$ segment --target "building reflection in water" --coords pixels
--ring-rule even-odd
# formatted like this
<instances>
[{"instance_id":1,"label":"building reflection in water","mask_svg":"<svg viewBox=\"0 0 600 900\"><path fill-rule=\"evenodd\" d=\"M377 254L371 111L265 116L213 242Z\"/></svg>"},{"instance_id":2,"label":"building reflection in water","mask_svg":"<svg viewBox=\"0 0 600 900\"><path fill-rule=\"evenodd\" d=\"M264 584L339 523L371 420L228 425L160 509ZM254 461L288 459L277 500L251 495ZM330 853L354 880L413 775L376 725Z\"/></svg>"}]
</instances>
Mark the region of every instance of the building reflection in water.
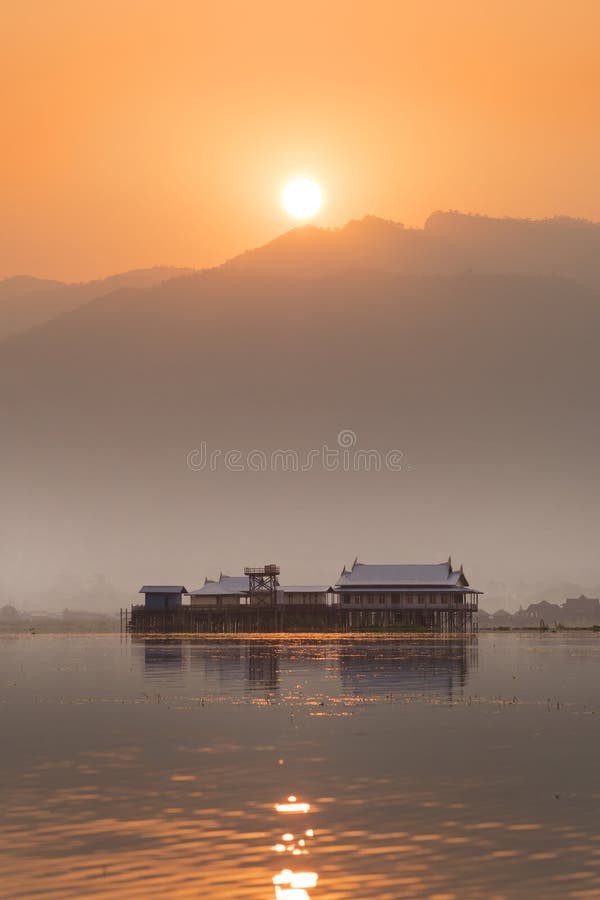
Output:
<instances>
[{"instance_id":1,"label":"building reflection in water","mask_svg":"<svg viewBox=\"0 0 600 900\"><path fill-rule=\"evenodd\" d=\"M268 690L277 690L279 683L279 664L280 656L277 646L273 644L264 645L256 644L250 644L247 649L247 666L248 680L250 685L257 688L264 688Z\"/></svg>"},{"instance_id":2,"label":"building reflection in water","mask_svg":"<svg viewBox=\"0 0 600 900\"><path fill-rule=\"evenodd\" d=\"M177 673L182 671L184 666L184 642L180 640L156 641L158 640L143 640L144 664L145 671L149 674Z\"/></svg>"},{"instance_id":3,"label":"building reflection in water","mask_svg":"<svg viewBox=\"0 0 600 900\"><path fill-rule=\"evenodd\" d=\"M298 641L282 639L275 641L228 641L166 640L131 638L134 655L142 650L145 674L156 680L160 675L173 682L200 677L205 689L221 694L231 694L242 689L274 693L282 687L282 677L286 687L291 689L301 684L306 694L321 693L361 696L427 694L450 700L461 697L471 673L478 663L477 635L449 638L423 636L376 640L352 639L339 641L320 638Z\"/></svg>"},{"instance_id":4,"label":"building reflection in water","mask_svg":"<svg viewBox=\"0 0 600 900\"><path fill-rule=\"evenodd\" d=\"M276 691L279 687L280 671L280 649L277 644L252 641L247 643L241 642L222 642L210 644L200 644L193 641L190 644L190 669L194 672L199 673L208 681L217 680L219 685L226 692L243 685L250 690Z\"/></svg>"},{"instance_id":5,"label":"building reflection in water","mask_svg":"<svg viewBox=\"0 0 600 900\"><path fill-rule=\"evenodd\" d=\"M246 684L250 689L276 691L279 686L280 653L277 645L252 642L248 644L214 644L210 646L180 639L147 639L131 636L134 657L142 650L145 675L152 677L163 676L172 681L174 675L180 675L187 671L200 674L208 680L216 680L225 688Z\"/></svg>"},{"instance_id":6,"label":"building reflection in water","mask_svg":"<svg viewBox=\"0 0 600 900\"><path fill-rule=\"evenodd\" d=\"M339 676L344 690L357 695L399 693L432 693L451 700L457 695L462 695L471 670L477 667L478 659L477 636L470 636L464 639L439 639L380 643L372 652L363 653L361 647L346 645L339 649Z\"/></svg>"},{"instance_id":7,"label":"building reflection in water","mask_svg":"<svg viewBox=\"0 0 600 900\"><path fill-rule=\"evenodd\" d=\"M310 845L316 833L312 827L308 827L307 817L311 809L310 804L300 801L293 794L284 802L275 804L276 813L290 819L284 823L288 828L278 837L277 843L272 848L283 860L290 856L293 860L272 877L276 900L310 900L311 895L309 891L317 886L318 874L313 871L306 871L306 866L299 867L300 858L308 856L310 851Z\"/></svg>"},{"instance_id":8,"label":"building reflection in water","mask_svg":"<svg viewBox=\"0 0 600 900\"><path fill-rule=\"evenodd\" d=\"M211 644L190 642L190 668L192 673L199 676L208 683L213 683L226 694L233 689L237 688L247 680L246 665L246 649L244 644L237 642L227 643L215 642Z\"/></svg>"}]
</instances>

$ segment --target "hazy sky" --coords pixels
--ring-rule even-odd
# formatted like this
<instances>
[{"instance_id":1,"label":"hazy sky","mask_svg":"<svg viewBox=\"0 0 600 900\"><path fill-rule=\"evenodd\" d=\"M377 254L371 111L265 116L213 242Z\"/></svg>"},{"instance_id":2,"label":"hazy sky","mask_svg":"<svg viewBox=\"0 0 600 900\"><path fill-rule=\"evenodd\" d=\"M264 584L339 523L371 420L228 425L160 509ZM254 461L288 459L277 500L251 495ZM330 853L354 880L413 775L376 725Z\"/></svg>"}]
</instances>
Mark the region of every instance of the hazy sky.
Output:
<instances>
[{"instance_id":1,"label":"hazy sky","mask_svg":"<svg viewBox=\"0 0 600 900\"><path fill-rule=\"evenodd\" d=\"M496 215L545 216L561 213L600 220L600 130L597 113L600 104L599 5L597 0L447 0L343 2L262 0L210 3L197 0L23 0L3 6L0 38L3 136L0 145L0 276L23 273L77 280L155 264L207 266L271 238L292 224L278 207L278 193L288 177L298 173L313 175L323 186L327 202L316 222L334 226L369 212L419 226L434 208L453 208Z\"/></svg>"}]
</instances>

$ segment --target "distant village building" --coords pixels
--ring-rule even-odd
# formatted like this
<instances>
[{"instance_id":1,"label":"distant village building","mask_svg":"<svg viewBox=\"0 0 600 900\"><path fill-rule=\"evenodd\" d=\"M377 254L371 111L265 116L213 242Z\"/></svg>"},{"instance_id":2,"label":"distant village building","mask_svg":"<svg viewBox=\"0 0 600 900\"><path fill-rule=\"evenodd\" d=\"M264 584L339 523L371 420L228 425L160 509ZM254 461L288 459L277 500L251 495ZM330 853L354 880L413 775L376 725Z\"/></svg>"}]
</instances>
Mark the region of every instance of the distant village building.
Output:
<instances>
[{"instance_id":1,"label":"distant village building","mask_svg":"<svg viewBox=\"0 0 600 900\"><path fill-rule=\"evenodd\" d=\"M0 621L10 623L17 622L21 618L20 614L14 606L10 605L4 605L0 610Z\"/></svg>"},{"instance_id":2,"label":"distant village building","mask_svg":"<svg viewBox=\"0 0 600 900\"><path fill-rule=\"evenodd\" d=\"M600 624L600 600L596 598L590 598L582 594L578 598L567 598L563 604L554 603L544 600L530 604L525 609L521 608L514 614L501 609L494 613L487 615L479 611L479 627L486 625L494 627L510 627L514 628L525 627L592 627Z\"/></svg>"},{"instance_id":3,"label":"distant village building","mask_svg":"<svg viewBox=\"0 0 600 900\"><path fill-rule=\"evenodd\" d=\"M566 598L563 608L565 615L574 619L584 618L585 619L591 618L597 621L600 619L600 599L596 598L589 598L582 593L578 598Z\"/></svg>"},{"instance_id":4,"label":"distant village building","mask_svg":"<svg viewBox=\"0 0 600 900\"><path fill-rule=\"evenodd\" d=\"M480 592L471 588L462 567L454 571L450 557L447 562L438 564L363 564L356 559L350 571L344 568L334 590L340 595L340 605L367 609L398 608L418 610L442 610L468 608L476 610Z\"/></svg>"},{"instance_id":5,"label":"distant village building","mask_svg":"<svg viewBox=\"0 0 600 900\"><path fill-rule=\"evenodd\" d=\"M159 611L159 610L170 611L177 609L182 606L182 596L189 594L185 586L143 586L139 592L145 594L145 609Z\"/></svg>"},{"instance_id":6,"label":"distant village building","mask_svg":"<svg viewBox=\"0 0 600 900\"><path fill-rule=\"evenodd\" d=\"M560 620L561 614L561 607L556 604L543 600L528 606L526 610L521 610L515 614L514 620L519 621L522 619L531 620L531 624L539 624L543 623L547 625L552 624ZM508 612L503 615L509 619L513 618ZM499 613L496 613L494 619L500 618Z\"/></svg>"}]
</instances>

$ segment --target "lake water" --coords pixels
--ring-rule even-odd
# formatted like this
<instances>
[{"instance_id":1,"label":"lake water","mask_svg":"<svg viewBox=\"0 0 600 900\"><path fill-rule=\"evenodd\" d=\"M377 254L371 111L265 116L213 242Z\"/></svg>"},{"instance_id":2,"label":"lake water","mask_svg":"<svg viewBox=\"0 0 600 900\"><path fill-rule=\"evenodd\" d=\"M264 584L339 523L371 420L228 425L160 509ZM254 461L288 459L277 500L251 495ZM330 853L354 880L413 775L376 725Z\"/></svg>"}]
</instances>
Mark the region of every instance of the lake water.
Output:
<instances>
[{"instance_id":1,"label":"lake water","mask_svg":"<svg viewBox=\"0 0 600 900\"><path fill-rule=\"evenodd\" d=\"M112 636L36 636L0 638L1 793L0 842L0 897L5 898L209 898L235 900L363 900L600 897L600 634L557 634L483 634L469 638L282 638L278 640L150 640Z\"/></svg>"}]
</instances>

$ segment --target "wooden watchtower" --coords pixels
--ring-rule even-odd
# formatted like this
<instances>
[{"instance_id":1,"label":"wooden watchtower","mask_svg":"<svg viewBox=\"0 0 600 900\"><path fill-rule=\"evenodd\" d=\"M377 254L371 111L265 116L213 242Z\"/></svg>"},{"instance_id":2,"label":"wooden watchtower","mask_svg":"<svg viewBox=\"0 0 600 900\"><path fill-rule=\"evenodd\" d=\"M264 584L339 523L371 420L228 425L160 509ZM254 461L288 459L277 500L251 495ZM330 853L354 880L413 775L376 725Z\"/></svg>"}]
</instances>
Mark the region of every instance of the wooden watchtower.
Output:
<instances>
[{"instance_id":1,"label":"wooden watchtower","mask_svg":"<svg viewBox=\"0 0 600 900\"><path fill-rule=\"evenodd\" d=\"M280 573L280 569L278 565L274 564L268 564L264 566L256 568L252 567L245 567L244 574L248 576L249 581L248 594L248 605L275 606L277 601L277 589L279 585L278 577Z\"/></svg>"}]
</instances>

